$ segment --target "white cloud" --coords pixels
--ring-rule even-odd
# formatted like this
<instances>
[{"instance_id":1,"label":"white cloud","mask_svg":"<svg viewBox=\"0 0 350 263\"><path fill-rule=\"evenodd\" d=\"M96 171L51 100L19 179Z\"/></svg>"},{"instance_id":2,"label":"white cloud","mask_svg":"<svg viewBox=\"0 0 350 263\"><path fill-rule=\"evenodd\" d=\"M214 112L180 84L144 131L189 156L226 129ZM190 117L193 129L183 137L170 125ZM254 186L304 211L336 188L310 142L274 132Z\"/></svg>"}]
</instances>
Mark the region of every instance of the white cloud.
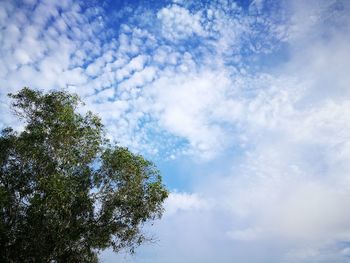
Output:
<instances>
[{"instance_id":1,"label":"white cloud","mask_svg":"<svg viewBox=\"0 0 350 263\"><path fill-rule=\"evenodd\" d=\"M247 144L238 160L231 156L234 165L230 171L223 170L219 165L211 180L201 173L196 182L204 180L199 187L204 199L211 198L216 203L204 214L194 209L186 220L200 224L200 230L187 230L196 238L191 239L192 258L196 257L196 244L206 252L207 246L201 242L202 231L212 233L209 229L217 229L218 221L230 222L219 230L222 237L216 240L212 235L209 242L216 250L213 257L202 255L201 262L212 262L214 257L217 262L227 262L234 257L251 262L271 261L284 262L346 262L347 243L350 238L349 211L349 143L350 138L348 134L350 119L349 90L347 78L348 49L345 43L349 42L344 25L324 39L325 27L316 22L309 29L318 31L311 35L303 34L288 40L293 47L288 63L268 74L234 74L224 89L220 82L222 75L216 79L206 72L179 74L174 77L160 78L159 87L155 93L161 126L193 142L202 138L199 134L205 134L217 122L236 125L233 135L238 137L238 142ZM186 234L175 237L164 228L159 229L165 245L168 242L178 244L189 238ZM172 222L163 222L168 227L187 222L184 217L174 213ZM177 258L188 259L186 245L177 247ZM164 261L165 255L172 254L165 246L156 257ZM196 83L197 77L216 89L207 88ZM214 215L215 221L207 220ZM225 151L229 156L232 151ZM228 246L218 247L223 243ZM161 90L165 86L170 88Z\"/></svg>"},{"instance_id":2,"label":"white cloud","mask_svg":"<svg viewBox=\"0 0 350 263\"><path fill-rule=\"evenodd\" d=\"M205 30L204 32L201 25L201 17L200 13L191 14L189 10L178 5L174 4L168 7L162 8L157 14L157 18L161 21L162 25L162 33L167 39L175 41L185 39L196 35L201 36L205 34Z\"/></svg>"},{"instance_id":3,"label":"white cloud","mask_svg":"<svg viewBox=\"0 0 350 263\"><path fill-rule=\"evenodd\" d=\"M223 96L229 84L229 81L224 73L205 71L198 74L188 73L183 74L179 73L172 74L166 77L161 77L154 82L148 90L154 102L152 110L157 118L159 123L162 128L176 135L187 139L190 144L190 150L203 157L210 157L214 154L223 149L228 142L225 132L221 129L219 124L214 123L221 120L211 119L216 106L223 102Z\"/></svg>"},{"instance_id":4,"label":"white cloud","mask_svg":"<svg viewBox=\"0 0 350 263\"><path fill-rule=\"evenodd\" d=\"M26 64L30 62L31 62L31 60L28 54L23 50L19 50L21 49L17 50L16 50L14 54L15 59L17 59L18 63L21 64Z\"/></svg>"},{"instance_id":5,"label":"white cloud","mask_svg":"<svg viewBox=\"0 0 350 263\"><path fill-rule=\"evenodd\" d=\"M128 77L135 71L141 71L144 67L147 60L147 57L143 55L139 55L136 57L132 58L130 62L127 65L116 72L116 76L118 81L122 81L124 79Z\"/></svg>"},{"instance_id":6,"label":"white cloud","mask_svg":"<svg viewBox=\"0 0 350 263\"><path fill-rule=\"evenodd\" d=\"M84 97L93 96L101 90L113 87L116 97L130 104L134 116L144 116L140 111L152 115L152 123L148 123L151 129L160 129L174 137L186 140L188 144L184 149L189 153L195 154L200 153L201 157L211 158L227 147L230 143L226 133L221 127L222 121L217 109L210 111L210 107L220 108L225 113L225 107L235 105L237 111L242 104L226 100L225 94L230 88L227 83L229 77L220 54L206 54L202 66L196 59L191 50L178 50L172 46L159 45L162 41L159 35L155 35L154 31L131 25L122 25L119 37L111 40L102 48L101 43L96 36L102 30L103 24L98 15L100 10L83 10L76 2L70 10L66 9L67 3L56 4L44 3L38 4L33 15L35 23L26 22L28 14L25 9L19 11L23 25L22 29L25 33L23 39L18 44L16 32L9 40L9 46L16 45L16 53L6 52L5 60L10 72L5 78L10 85L10 90L15 90L25 85L40 89L63 88L68 87ZM171 34L174 39L204 34L202 12L192 13L184 7L174 4L160 10L155 17L163 22L163 34ZM219 42L229 40L231 32L238 40L242 30L238 19L231 20L238 25L230 28L223 25L230 19L214 5L211 19L219 33ZM143 147L156 148L150 138L142 138L147 133L135 133L141 119L129 121L128 130L121 133L125 134L131 131L131 136L126 141L143 141ZM111 88L108 97L102 96L95 100L89 99L93 104L111 98ZM142 96L147 103L154 103L154 108L137 101ZM53 19L54 27L44 28L49 18ZM50 10L42 17L36 19L44 8ZM153 57L144 50L151 48L156 51ZM109 124L111 129L115 130L118 120ZM167 98L167 92L174 94L172 99ZM20 64L29 64L29 67L19 68ZM97 17L88 18L88 14L95 15L97 11ZM220 50L222 45L218 44L215 49ZM13 57L17 58L18 62L14 64ZM63 12L57 12L58 6ZM231 123L227 119L224 123ZM106 119L110 117L102 115ZM229 8L238 9L234 6ZM231 47L227 44L226 49Z\"/></svg>"},{"instance_id":7,"label":"white cloud","mask_svg":"<svg viewBox=\"0 0 350 263\"><path fill-rule=\"evenodd\" d=\"M235 240L242 241L250 241L259 239L259 238L261 235L261 229L257 228L245 228L247 229L242 229L231 231L230 231L226 234L231 238Z\"/></svg>"},{"instance_id":8,"label":"white cloud","mask_svg":"<svg viewBox=\"0 0 350 263\"><path fill-rule=\"evenodd\" d=\"M182 211L191 211L208 210L210 207L210 202L206 200L203 200L199 195L186 193L172 192L174 193L171 193L166 201L165 206L165 216L170 216L176 213L178 213Z\"/></svg>"}]
</instances>

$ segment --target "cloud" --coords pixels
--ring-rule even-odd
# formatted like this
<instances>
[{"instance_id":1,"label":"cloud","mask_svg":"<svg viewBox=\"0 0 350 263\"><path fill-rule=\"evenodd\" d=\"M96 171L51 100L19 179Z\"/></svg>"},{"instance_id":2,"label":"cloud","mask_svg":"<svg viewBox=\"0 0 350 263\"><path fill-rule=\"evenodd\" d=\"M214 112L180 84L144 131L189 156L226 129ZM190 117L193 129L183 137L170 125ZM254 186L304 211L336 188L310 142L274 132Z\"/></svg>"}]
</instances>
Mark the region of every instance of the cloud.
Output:
<instances>
[{"instance_id":1,"label":"cloud","mask_svg":"<svg viewBox=\"0 0 350 263\"><path fill-rule=\"evenodd\" d=\"M303 32L286 40L291 47L288 60L273 68L270 73L265 73L221 75L217 79L205 71L177 74L177 78L161 79L159 87L177 87L168 89L170 96L162 96L161 88L154 92L157 101L163 103L159 111L161 126L193 142L205 133L207 126L210 135L216 135L210 130L216 122L234 127L230 134L236 137L234 141L246 146L238 149L223 148L228 161L233 163L229 170L216 165L217 171L211 174L198 164L200 173L195 182L204 181L194 187L203 194L201 198L215 200L208 210L203 211L189 210L185 213L175 212L163 222L166 227L160 227L158 231L165 247L156 248L154 260L172 262L173 256L178 260L189 260L188 245L192 249L191 258L195 263L199 256L202 262L228 262L234 258L246 262L341 262L347 261L348 242L350 231L348 207L349 201L349 145L348 124L350 120L349 90L346 73L348 50L348 29L343 25L336 30L317 21L310 24L305 20L313 34ZM196 76L208 83L215 83L215 89L207 89L196 83ZM173 232L175 226L190 224L189 228ZM337 11L340 17L349 9L344 6ZM176 255L172 255L170 243L176 245ZM221 85L221 80L227 78L227 85ZM335 12L332 7L327 6L327 12ZM202 91L208 92L204 99L200 95ZM136 262L147 262L141 256ZM293 16L302 11L293 9ZM236 158L235 149L242 156ZM220 232L220 237L214 236L216 231ZM318 12L315 8L308 12ZM177 102L172 107L172 99ZM216 247L212 252L208 247ZM188 222L197 222L195 226ZM326 15L324 10L321 18ZM192 129L195 135L191 136Z\"/></svg>"},{"instance_id":2,"label":"cloud","mask_svg":"<svg viewBox=\"0 0 350 263\"><path fill-rule=\"evenodd\" d=\"M157 118L160 126L176 135L187 139L191 144L191 148L196 150L198 154L203 156L210 155L224 147L224 132L219 125L213 125L216 119L211 119L213 108L222 98L222 93L228 84L228 80L225 80L224 74L217 74L208 71L193 75L187 74L177 74L159 78L151 86L149 91L154 101L153 108L154 114ZM213 85L216 85L217 89L212 89Z\"/></svg>"},{"instance_id":3,"label":"cloud","mask_svg":"<svg viewBox=\"0 0 350 263\"><path fill-rule=\"evenodd\" d=\"M165 38L174 41L185 39L196 36L201 36L205 34L205 32L202 28L201 23L201 17L200 13L193 14L187 9L173 3L171 6L163 8L157 13L157 18L160 20L162 28L162 32Z\"/></svg>"},{"instance_id":4,"label":"cloud","mask_svg":"<svg viewBox=\"0 0 350 263\"><path fill-rule=\"evenodd\" d=\"M196 194L174 192L172 193L171 193L166 201L165 208L167 217L168 216L170 216L180 211L193 211L208 210L210 207L210 202L206 200L204 200L199 196Z\"/></svg>"},{"instance_id":5,"label":"cloud","mask_svg":"<svg viewBox=\"0 0 350 263\"><path fill-rule=\"evenodd\" d=\"M8 88L3 93L16 90L23 86L29 86L42 89L65 88L79 93L88 103L87 108L99 108L102 118L107 121L109 130L121 130L113 136L120 142L127 145L132 141L136 151L149 148L150 152L161 152L168 151L170 156L174 154L166 149L173 140L186 141L181 151L211 159L232 144L221 125L228 125L228 121L222 121L216 110L210 111L212 105L222 105L221 110L232 103L238 109L242 104L227 100L225 94L230 92L228 68L224 65L227 55L226 51L232 49L232 45L239 46L243 37L253 25L245 19L237 5L212 4L209 14L204 12L204 6L197 11L175 4L162 8L153 15L148 15L146 25L143 17L129 17L132 22L121 24L119 33L111 37L103 34L105 23L101 15L104 11L94 7L87 8L78 2L65 2L58 4L41 2L35 6L32 14L29 8L21 8L7 3L4 13L6 27L3 32L7 37L8 45L3 46L2 53L5 65L3 80ZM116 100L128 104L129 118L126 130L122 130L117 119L111 120L110 116L121 116L127 113L109 114L110 108L106 102L106 109L102 109L105 101ZM176 40L185 40L191 37L203 37L193 48L179 48L173 43L165 44L157 28L146 28L147 23L156 23L159 19L162 24L162 33L165 38ZM167 143L157 144L149 132L139 130L139 123L142 123L156 133L169 138ZM21 17L20 22L9 17L16 11ZM181 100L178 108L176 100L167 98L167 92L174 94L173 98ZM237 15L232 19L225 13L235 11ZM20 40L18 31L23 31L24 35ZM206 36L217 38L215 42ZM239 80L243 78L239 74L235 74ZM212 45L213 51L206 50ZM13 50L7 50L13 46L17 47ZM152 116L149 120L143 116ZM50 10L42 15L45 9ZM66 9L70 3L72 8Z\"/></svg>"}]
</instances>

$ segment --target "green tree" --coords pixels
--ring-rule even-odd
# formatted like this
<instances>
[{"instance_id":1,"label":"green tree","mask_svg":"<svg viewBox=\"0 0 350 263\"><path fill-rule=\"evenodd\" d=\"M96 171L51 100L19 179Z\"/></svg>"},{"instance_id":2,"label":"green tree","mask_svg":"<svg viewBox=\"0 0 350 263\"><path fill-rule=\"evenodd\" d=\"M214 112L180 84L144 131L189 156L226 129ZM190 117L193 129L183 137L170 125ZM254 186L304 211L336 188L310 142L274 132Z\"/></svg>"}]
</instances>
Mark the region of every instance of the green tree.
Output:
<instances>
[{"instance_id":1,"label":"green tree","mask_svg":"<svg viewBox=\"0 0 350 263\"><path fill-rule=\"evenodd\" d=\"M129 249L131 254L137 246L147 239L142 232L142 226L147 222L161 217L163 210L162 205L168 194L161 180L161 176L153 163L136 154L131 153L128 149L110 144L105 138L104 128L99 117L89 112L83 115L76 112L80 102L78 97L63 91L55 91L44 93L27 88L24 88L16 94L8 94L13 100L12 107L16 115L26 122L23 132L16 132L10 128L3 129L0 139L0 262L98 262L98 252L111 246L116 253L122 249Z\"/></svg>"}]
</instances>

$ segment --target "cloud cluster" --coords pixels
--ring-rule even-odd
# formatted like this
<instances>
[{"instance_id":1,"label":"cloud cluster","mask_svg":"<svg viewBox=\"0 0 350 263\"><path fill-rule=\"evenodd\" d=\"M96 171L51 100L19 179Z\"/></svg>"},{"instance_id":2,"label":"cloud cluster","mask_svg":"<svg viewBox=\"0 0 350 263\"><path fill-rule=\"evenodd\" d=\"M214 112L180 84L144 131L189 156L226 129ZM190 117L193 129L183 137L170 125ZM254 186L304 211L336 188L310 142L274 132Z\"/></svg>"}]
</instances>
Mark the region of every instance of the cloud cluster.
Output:
<instances>
[{"instance_id":1,"label":"cloud cluster","mask_svg":"<svg viewBox=\"0 0 350 263\"><path fill-rule=\"evenodd\" d=\"M19 6L9 3L1 4L2 24L6 25L1 32L4 42L0 51L4 61L2 75L2 115L6 116L2 126L9 125L8 101L5 94L19 89L24 86L48 90L49 89L64 88L79 93L87 103L87 108L96 109L104 120L110 133L110 137L135 150L153 154L166 152L169 156L178 153L197 155L201 158L211 158L233 145L225 127L228 125L235 129L234 120L227 121L220 116L226 107L234 107L233 114L240 115L236 111L242 108L241 102L237 100L233 101L225 95L242 93L240 89L251 79L245 73L249 63L248 57L260 52L249 46L249 56L243 58L241 53L258 25L269 31L272 27L263 16L258 23L256 15L248 16L235 4L226 4L222 2L205 3L192 11L184 4L172 4L155 11L153 15L129 17L119 27L118 33L106 30L107 23L103 9L68 0L54 4L48 1L37 1L26 2ZM271 31L261 43L268 43ZM165 138L159 144L154 136ZM222 105L219 110L212 110L215 106ZM154 24L159 25L154 27L146 27ZM177 150L169 151L172 147Z\"/></svg>"},{"instance_id":2,"label":"cloud cluster","mask_svg":"<svg viewBox=\"0 0 350 263\"><path fill-rule=\"evenodd\" d=\"M178 5L174 4L172 6L165 8L161 9L157 14L157 18L160 20L162 28L162 33L166 38L174 41L189 38L193 36L199 36L203 35L205 31L203 29L201 25L201 18L200 14L191 14L189 10Z\"/></svg>"}]
</instances>

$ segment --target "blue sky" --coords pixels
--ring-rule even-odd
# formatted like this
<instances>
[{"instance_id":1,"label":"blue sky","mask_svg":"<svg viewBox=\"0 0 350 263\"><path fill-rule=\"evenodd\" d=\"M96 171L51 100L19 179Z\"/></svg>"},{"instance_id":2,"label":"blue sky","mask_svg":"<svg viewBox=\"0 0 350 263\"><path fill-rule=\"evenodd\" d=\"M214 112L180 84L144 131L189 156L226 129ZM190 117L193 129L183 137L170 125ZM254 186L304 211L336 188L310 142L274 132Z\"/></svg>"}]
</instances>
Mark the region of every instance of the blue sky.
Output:
<instances>
[{"instance_id":1,"label":"blue sky","mask_svg":"<svg viewBox=\"0 0 350 263\"><path fill-rule=\"evenodd\" d=\"M343 0L227 1L223 0L207 1L176 0L170 1L79 1L70 0L52 1L27 0L19 1L1 0L0 5L0 126L21 127L9 112L7 93L16 91L25 86L42 90L63 89L78 93L87 104L82 110L92 110L102 117L110 138L154 161L161 170L171 194L165 205L166 211L163 218L152 227L146 226L145 231L159 242L140 247L135 256L115 255L108 251L102 253L103 262L253 262L350 262L350 73L350 2Z\"/></svg>"}]
</instances>

